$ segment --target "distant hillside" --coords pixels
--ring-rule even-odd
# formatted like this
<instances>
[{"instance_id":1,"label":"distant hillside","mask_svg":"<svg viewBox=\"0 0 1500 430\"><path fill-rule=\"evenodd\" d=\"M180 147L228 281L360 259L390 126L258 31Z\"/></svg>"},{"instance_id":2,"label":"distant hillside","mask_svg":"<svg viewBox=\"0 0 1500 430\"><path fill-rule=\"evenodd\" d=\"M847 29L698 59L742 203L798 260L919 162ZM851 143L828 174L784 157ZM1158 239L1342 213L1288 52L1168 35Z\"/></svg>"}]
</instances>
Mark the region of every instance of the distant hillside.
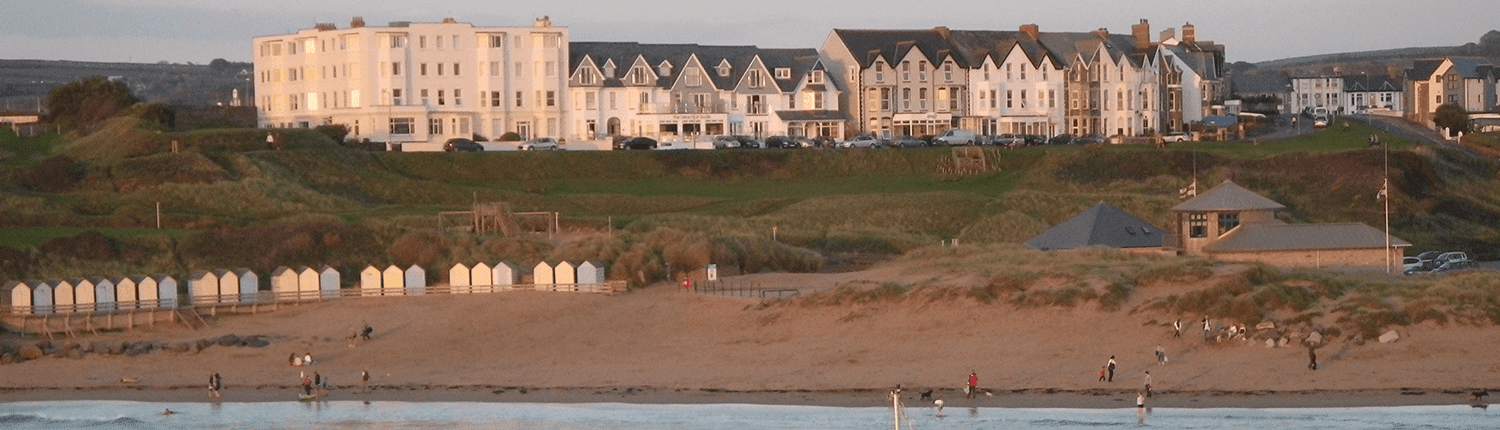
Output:
<instances>
[{"instance_id":1,"label":"distant hillside","mask_svg":"<svg viewBox=\"0 0 1500 430\"><path fill-rule=\"evenodd\" d=\"M90 62L34 60L0 60L0 110L25 110L34 109L39 100L43 105L49 90L62 84L92 76L119 77L129 84L133 94L147 102L161 102L176 105L213 105L230 102L232 90L239 89L242 95L250 90L253 69L250 63L233 63L218 59L207 65L181 64L104 63Z\"/></svg>"}]
</instances>

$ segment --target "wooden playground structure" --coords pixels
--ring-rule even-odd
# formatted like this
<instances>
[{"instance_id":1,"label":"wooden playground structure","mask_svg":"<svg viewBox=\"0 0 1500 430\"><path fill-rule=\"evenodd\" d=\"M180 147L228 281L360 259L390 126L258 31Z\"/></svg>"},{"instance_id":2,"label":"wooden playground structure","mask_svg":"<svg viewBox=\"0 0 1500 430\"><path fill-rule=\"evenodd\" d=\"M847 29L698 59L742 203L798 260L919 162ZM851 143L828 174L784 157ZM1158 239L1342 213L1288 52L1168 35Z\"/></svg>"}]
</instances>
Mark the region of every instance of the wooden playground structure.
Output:
<instances>
[{"instance_id":1,"label":"wooden playground structure","mask_svg":"<svg viewBox=\"0 0 1500 430\"><path fill-rule=\"evenodd\" d=\"M446 229L452 220L452 226L459 226L465 223L459 219L468 218L467 224L470 231L477 233L497 233L507 237L530 233L538 233L545 231L549 239L554 237L560 230L560 212L512 212L507 202L487 202L485 203L475 203L470 211L449 211L439 212L439 226ZM524 228L538 224L539 219L542 229Z\"/></svg>"}]
</instances>

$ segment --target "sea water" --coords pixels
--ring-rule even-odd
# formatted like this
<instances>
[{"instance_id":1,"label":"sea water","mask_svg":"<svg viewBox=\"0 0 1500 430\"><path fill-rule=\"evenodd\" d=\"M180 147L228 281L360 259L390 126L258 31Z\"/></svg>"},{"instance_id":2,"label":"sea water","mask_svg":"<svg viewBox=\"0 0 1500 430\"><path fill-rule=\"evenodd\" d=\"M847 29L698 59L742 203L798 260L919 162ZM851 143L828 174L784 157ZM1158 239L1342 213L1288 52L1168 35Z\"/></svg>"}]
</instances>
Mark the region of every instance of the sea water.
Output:
<instances>
[{"instance_id":1,"label":"sea water","mask_svg":"<svg viewBox=\"0 0 1500 430\"><path fill-rule=\"evenodd\" d=\"M579 404L377 402L341 401L308 403L155 403L112 401L0 402L0 429L266 429L305 428L336 429L503 429L586 430L683 429L703 430L790 429L819 430L893 428L890 408L866 408L727 404L673 405L601 403ZM1083 429L1153 427L1176 429L1492 429L1500 427L1500 412L1461 406L1253 409L1221 408L1157 408L1142 414L1134 408L1106 409L948 408L940 414L931 408L907 408L909 429Z\"/></svg>"}]
</instances>

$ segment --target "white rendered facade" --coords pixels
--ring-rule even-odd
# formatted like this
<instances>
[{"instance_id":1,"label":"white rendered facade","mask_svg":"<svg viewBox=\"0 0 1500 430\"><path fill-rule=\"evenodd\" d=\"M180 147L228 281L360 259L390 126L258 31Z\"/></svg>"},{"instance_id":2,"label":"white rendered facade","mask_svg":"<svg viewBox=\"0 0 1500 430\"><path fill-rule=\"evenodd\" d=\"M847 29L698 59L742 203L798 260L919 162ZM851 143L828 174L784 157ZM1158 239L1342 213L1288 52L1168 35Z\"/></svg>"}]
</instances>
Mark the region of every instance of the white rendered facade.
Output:
<instances>
[{"instance_id":1,"label":"white rendered facade","mask_svg":"<svg viewBox=\"0 0 1500 430\"><path fill-rule=\"evenodd\" d=\"M260 127L306 128L329 124L345 124L350 130L349 138L379 142L440 144L450 138L478 135L492 140L507 132L517 132L524 138L564 135L567 84L568 34L565 28L553 27L547 18L538 19L532 27L478 27L448 19L440 23L393 23L386 27L366 27L357 17L348 29L338 29L326 24L289 34L253 38L258 122Z\"/></svg>"}]
</instances>

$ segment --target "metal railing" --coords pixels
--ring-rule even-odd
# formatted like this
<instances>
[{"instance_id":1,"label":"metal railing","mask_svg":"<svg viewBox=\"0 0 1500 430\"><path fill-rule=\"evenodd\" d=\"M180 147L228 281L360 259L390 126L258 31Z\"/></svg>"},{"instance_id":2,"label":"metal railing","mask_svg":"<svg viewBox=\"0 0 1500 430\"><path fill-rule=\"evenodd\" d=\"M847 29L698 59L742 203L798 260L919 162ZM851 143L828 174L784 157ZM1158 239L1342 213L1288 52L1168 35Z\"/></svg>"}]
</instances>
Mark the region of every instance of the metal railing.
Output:
<instances>
[{"instance_id":1,"label":"metal railing","mask_svg":"<svg viewBox=\"0 0 1500 430\"><path fill-rule=\"evenodd\" d=\"M800 290L780 288L770 289L762 288L759 284L719 280L713 281L698 281L692 285L690 292L700 294L733 297L747 297L765 299L782 298L800 294Z\"/></svg>"}]
</instances>

